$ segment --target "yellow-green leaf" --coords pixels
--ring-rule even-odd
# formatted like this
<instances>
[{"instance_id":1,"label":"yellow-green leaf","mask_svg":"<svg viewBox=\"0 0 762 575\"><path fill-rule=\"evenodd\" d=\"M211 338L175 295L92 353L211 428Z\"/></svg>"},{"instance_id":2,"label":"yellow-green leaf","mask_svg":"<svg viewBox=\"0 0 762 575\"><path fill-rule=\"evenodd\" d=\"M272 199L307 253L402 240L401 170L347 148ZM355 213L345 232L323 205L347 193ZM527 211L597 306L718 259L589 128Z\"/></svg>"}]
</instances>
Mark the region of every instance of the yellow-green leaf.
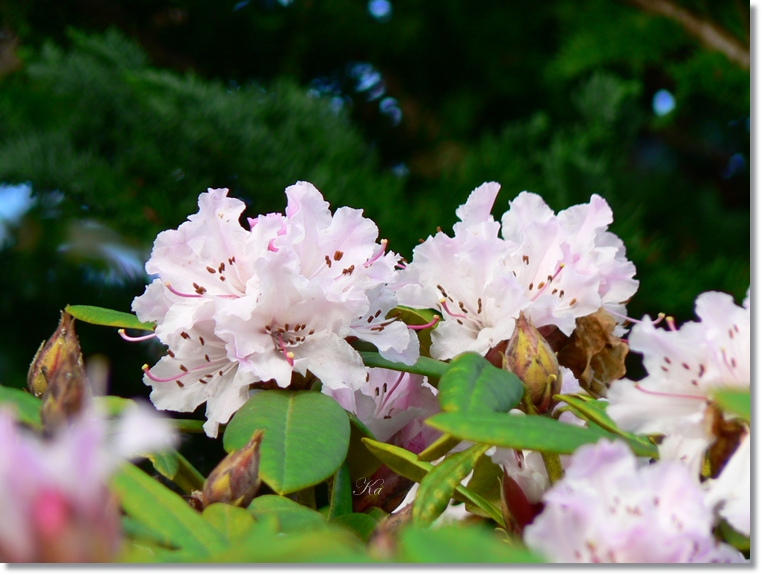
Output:
<instances>
[{"instance_id":1,"label":"yellow-green leaf","mask_svg":"<svg viewBox=\"0 0 762 575\"><path fill-rule=\"evenodd\" d=\"M472 470L477 460L490 446L482 445L476 444L461 452L450 455L437 465L422 479L413 504L412 517L415 524L426 526L430 525L445 510L457 487L461 482Z\"/></svg>"},{"instance_id":2,"label":"yellow-green leaf","mask_svg":"<svg viewBox=\"0 0 762 575\"><path fill-rule=\"evenodd\" d=\"M67 305L65 311L78 320L87 323L119 328L153 331L155 327L154 322L140 322L134 314L94 306L82 305Z\"/></svg>"}]
</instances>

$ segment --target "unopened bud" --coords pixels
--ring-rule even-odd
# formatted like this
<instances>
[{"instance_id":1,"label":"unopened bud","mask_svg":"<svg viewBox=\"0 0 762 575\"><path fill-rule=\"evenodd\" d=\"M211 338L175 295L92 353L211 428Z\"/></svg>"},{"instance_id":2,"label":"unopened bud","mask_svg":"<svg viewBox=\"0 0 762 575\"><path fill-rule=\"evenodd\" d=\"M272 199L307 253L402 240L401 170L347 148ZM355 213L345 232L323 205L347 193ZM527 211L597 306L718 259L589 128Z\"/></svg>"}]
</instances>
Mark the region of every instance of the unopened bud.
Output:
<instances>
[{"instance_id":1,"label":"unopened bud","mask_svg":"<svg viewBox=\"0 0 762 575\"><path fill-rule=\"evenodd\" d=\"M74 318L64 310L61 315L61 319L57 328L51 337L40 345L33 359L28 372L27 381L29 389L36 397L42 397L48 385L51 374L57 370L60 361L65 353L74 353L77 357L81 357L81 353L78 340L74 330Z\"/></svg>"},{"instance_id":2,"label":"unopened bud","mask_svg":"<svg viewBox=\"0 0 762 575\"><path fill-rule=\"evenodd\" d=\"M533 410L538 413L546 413L551 407L553 395L559 393L561 388L561 375L555 353L547 342L522 312L517 321L515 329L508 343L505 355L505 368L512 372L524 383L526 390L525 399L533 405Z\"/></svg>"},{"instance_id":3,"label":"unopened bud","mask_svg":"<svg viewBox=\"0 0 762 575\"><path fill-rule=\"evenodd\" d=\"M261 481L259 474L260 448L263 430L256 430L246 445L242 448L231 453L224 458L211 473L205 482L201 498L204 507L221 502L243 507L247 507L258 491Z\"/></svg>"},{"instance_id":4,"label":"unopened bud","mask_svg":"<svg viewBox=\"0 0 762 575\"><path fill-rule=\"evenodd\" d=\"M40 347L29 369L28 380L29 389L36 395L42 395L42 401L40 414L45 434L50 435L74 415L80 412L89 394L79 342L74 329L74 319L64 311L57 329L49 340Z\"/></svg>"}]
</instances>

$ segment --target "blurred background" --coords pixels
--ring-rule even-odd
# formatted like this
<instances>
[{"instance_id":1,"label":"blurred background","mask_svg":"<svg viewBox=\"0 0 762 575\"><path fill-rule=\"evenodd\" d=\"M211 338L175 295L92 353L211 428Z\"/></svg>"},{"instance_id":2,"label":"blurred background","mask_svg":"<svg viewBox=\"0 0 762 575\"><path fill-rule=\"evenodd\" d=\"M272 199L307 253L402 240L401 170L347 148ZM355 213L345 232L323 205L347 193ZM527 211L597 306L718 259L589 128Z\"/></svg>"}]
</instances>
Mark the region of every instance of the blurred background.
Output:
<instances>
[{"instance_id":1,"label":"blurred background","mask_svg":"<svg viewBox=\"0 0 762 575\"><path fill-rule=\"evenodd\" d=\"M693 300L702 291L722 289L742 301L750 282L750 137L749 4L740 0L556 0L504 2L500 0L218 0L2 0L0 14L0 321L5 326L0 347L0 384L25 387L26 370L40 342L51 335L66 304L90 304L127 311L148 280L142 268L158 231L175 227L196 210L197 195L208 187L225 187L248 204L248 215L284 210L284 188L298 180L312 181L332 204L364 208L394 250L409 258L414 246L440 226L449 233L457 208L480 183L493 179L503 185L494 212L499 217L522 189L540 193L556 211L602 194L614 209L613 231L623 239L642 285L628 307L634 318L663 311L683 321L693 318ZM111 361L112 394L148 396L139 368L162 354L159 346L123 342L112 329L77 324L85 357L101 353Z\"/></svg>"}]
</instances>

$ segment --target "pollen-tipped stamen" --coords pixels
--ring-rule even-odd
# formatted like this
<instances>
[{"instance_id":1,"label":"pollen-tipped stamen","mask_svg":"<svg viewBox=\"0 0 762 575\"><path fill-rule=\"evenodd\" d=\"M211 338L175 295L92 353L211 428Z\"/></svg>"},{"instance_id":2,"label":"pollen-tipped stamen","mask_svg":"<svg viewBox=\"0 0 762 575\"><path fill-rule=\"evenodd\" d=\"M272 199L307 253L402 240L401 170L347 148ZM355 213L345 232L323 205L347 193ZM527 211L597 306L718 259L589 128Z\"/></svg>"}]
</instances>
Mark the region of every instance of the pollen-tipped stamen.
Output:
<instances>
[{"instance_id":1,"label":"pollen-tipped stamen","mask_svg":"<svg viewBox=\"0 0 762 575\"><path fill-rule=\"evenodd\" d=\"M655 326L659 323L666 317L663 312L659 312L656 319L649 322L645 322L642 320L638 320L622 314L606 309L606 312L612 315L623 319L629 322L634 323L651 323L651 325Z\"/></svg>"},{"instance_id":2,"label":"pollen-tipped stamen","mask_svg":"<svg viewBox=\"0 0 762 575\"><path fill-rule=\"evenodd\" d=\"M135 342L144 341L156 337L155 331L147 335L134 337L126 334L124 329L119 329L118 332L121 337L125 340L131 342Z\"/></svg>"},{"instance_id":3,"label":"pollen-tipped stamen","mask_svg":"<svg viewBox=\"0 0 762 575\"><path fill-rule=\"evenodd\" d=\"M189 294L183 293L173 288L170 282L165 282L164 286L165 285L170 292L176 295L181 297L192 298L201 298L203 295L195 294Z\"/></svg>"},{"instance_id":4,"label":"pollen-tipped stamen","mask_svg":"<svg viewBox=\"0 0 762 575\"><path fill-rule=\"evenodd\" d=\"M552 281L556 279L565 265L564 263L559 263L558 267L554 273L538 290L536 294L532 297L531 301L535 301L538 297L546 291L549 285L551 285Z\"/></svg>"},{"instance_id":5,"label":"pollen-tipped stamen","mask_svg":"<svg viewBox=\"0 0 762 575\"><path fill-rule=\"evenodd\" d=\"M175 381L187 376L189 374L195 372L204 370L215 362L209 362L188 370L186 371L181 371L181 373L172 377L166 378L161 378L156 376L151 373L148 364L144 364L141 369L152 381L163 383Z\"/></svg>"},{"instance_id":6,"label":"pollen-tipped stamen","mask_svg":"<svg viewBox=\"0 0 762 575\"><path fill-rule=\"evenodd\" d=\"M466 315L454 313L448 308L447 303L445 298L440 298L440 300L439 301L445 311L446 312L451 316L455 318L468 319Z\"/></svg>"},{"instance_id":7,"label":"pollen-tipped stamen","mask_svg":"<svg viewBox=\"0 0 762 575\"><path fill-rule=\"evenodd\" d=\"M367 261L363 265L367 268L369 267L385 253L388 243L388 239L382 239L380 243L381 243L380 249Z\"/></svg>"},{"instance_id":8,"label":"pollen-tipped stamen","mask_svg":"<svg viewBox=\"0 0 762 575\"><path fill-rule=\"evenodd\" d=\"M384 396L380 403L375 411L374 416L378 416L381 412L385 406L388 400L399 385L403 378L406 372L400 372L400 374L395 382L387 392L385 392Z\"/></svg>"},{"instance_id":9,"label":"pollen-tipped stamen","mask_svg":"<svg viewBox=\"0 0 762 575\"><path fill-rule=\"evenodd\" d=\"M668 326L671 331L678 331L675 321L674 317L668 315L665 319Z\"/></svg>"},{"instance_id":10,"label":"pollen-tipped stamen","mask_svg":"<svg viewBox=\"0 0 762 575\"><path fill-rule=\"evenodd\" d=\"M407 329L417 330L421 330L429 328L434 326L440 321L441 317L435 314L430 322L426 324L422 325L407 325Z\"/></svg>"},{"instance_id":11,"label":"pollen-tipped stamen","mask_svg":"<svg viewBox=\"0 0 762 575\"><path fill-rule=\"evenodd\" d=\"M293 352L287 351L281 333L278 333L278 341L281 351L283 354L290 367L294 367L294 361L295 355Z\"/></svg>"}]
</instances>

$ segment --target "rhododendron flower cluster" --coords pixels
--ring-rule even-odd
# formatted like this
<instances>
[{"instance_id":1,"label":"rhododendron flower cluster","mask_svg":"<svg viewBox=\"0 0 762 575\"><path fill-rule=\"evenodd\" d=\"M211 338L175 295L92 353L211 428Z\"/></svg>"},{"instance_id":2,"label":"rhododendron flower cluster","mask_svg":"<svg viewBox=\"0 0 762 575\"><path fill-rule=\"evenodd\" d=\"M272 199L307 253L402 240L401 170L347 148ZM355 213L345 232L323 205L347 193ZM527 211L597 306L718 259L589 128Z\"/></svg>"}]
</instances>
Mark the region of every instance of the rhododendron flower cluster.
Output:
<instances>
[{"instance_id":1,"label":"rhododendron flower cluster","mask_svg":"<svg viewBox=\"0 0 762 575\"><path fill-rule=\"evenodd\" d=\"M62 429L51 442L43 443L37 438L21 431L11 415L0 409L0 544L0 557L3 561L20 562L77 562L110 560L118 550L121 532L119 508L115 499L106 487L106 480L123 459L138 456L147 451L170 448L176 440L175 432L149 408L139 405L127 409L117 421L109 423L91 407L80 413L72 424Z\"/></svg>"},{"instance_id":2,"label":"rhododendron flower cluster","mask_svg":"<svg viewBox=\"0 0 762 575\"><path fill-rule=\"evenodd\" d=\"M385 317L398 301L388 284L396 280L398 255L386 251L386 240L377 243L378 228L358 210L342 206L333 215L319 192L310 183L300 182L286 189L288 203L284 214L267 214L248 220L248 231L238 222L245 206L241 201L227 197L227 189L210 190L199 197L199 211L176 229L160 233L145 270L159 276L132 305L140 320L157 322L155 334L170 349L154 368L145 369L144 383L153 387L151 399L158 408L189 412L206 401L206 433L212 436L248 398L250 384L274 380L280 388L290 386L293 374L316 376L326 388L358 390L369 376L359 355L346 340L352 336L374 344L385 358L410 364L418 358L418 338L401 322Z\"/></svg>"},{"instance_id":3,"label":"rhododendron flower cluster","mask_svg":"<svg viewBox=\"0 0 762 575\"><path fill-rule=\"evenodd\" d=\"M712 535L713 515L698 484L684 465L668 461L639 467L635 457L623 442L602 440L596 444L583 446L576 451L563 479L544 495L545 509L525 530L525 541L529 547L541 552L553 562L627 563L632 562L670 563L744 562L742 554L725 543L717 544Z\"/></svg>"},{"instance_id":4,"label":"rhododendron flower cluster","mask_svg":"<svg viewBox=\"0 0 762 575\"><path fill-rule=\"evenodd\" d=\"M498 224L490 213L500 187L497 183L485 183L471 193L466 203L455 212L461 221L454 225L454 238L439 232L415 248L412 261L402 273L398 295L401 303L408 306L440 309L444 319L433 333L432 356L441 359L449 359L465 351L474 351L483 355L498 344L510 338L520 311L525 314L536 328L552 325L568 336L575 329L575 319L595 312L601 307L620 314L625 312L624 303L636 292L635 267L625 258L623 242L606 229L612 221L612 213L604 198L593 194L590 203L571 207L555 215L538 194L523 192L513 200Z\"/></svg>"}]
</instances>

